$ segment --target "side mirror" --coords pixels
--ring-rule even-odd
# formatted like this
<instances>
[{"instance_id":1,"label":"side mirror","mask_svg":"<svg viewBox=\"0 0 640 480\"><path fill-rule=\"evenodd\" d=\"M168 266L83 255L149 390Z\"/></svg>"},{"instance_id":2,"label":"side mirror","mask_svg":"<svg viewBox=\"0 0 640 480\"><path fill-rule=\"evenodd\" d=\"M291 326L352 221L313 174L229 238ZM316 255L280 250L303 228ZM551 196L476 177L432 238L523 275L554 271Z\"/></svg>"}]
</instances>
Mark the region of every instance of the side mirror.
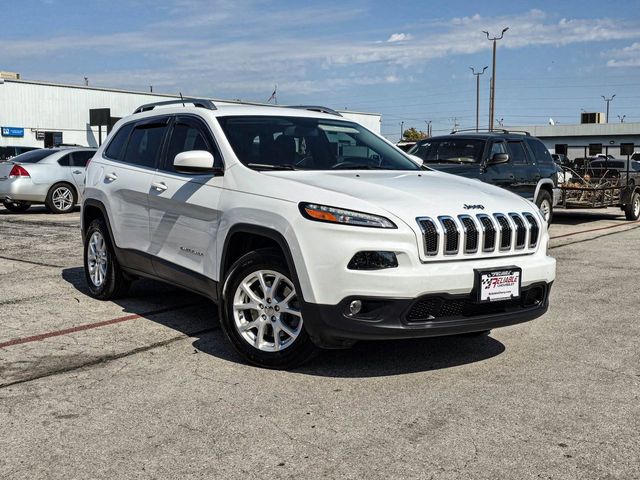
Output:
<instances>
[{"instance_id":1,"label":"side mirror","mask_svg":"<svg viewBox=\"0 0 640 480\"><path fill-rule=\"evenodd\" d=\"M173 165L176 171L183 173L197 173L214 172L214 160L213 156L210 152L201 150L195 150L191 151L182 152L176 155L173 162Z\"/></svg>"},{"instance_id":2,"label":"side mirror","mask_svg":"<svg viewBox=\"0 0 640 480\"><path fill-rule=\"evenodd\" d=\"M500 164L507 163L509 160L509 155L505 153L497 153L492 156L487 163L489 165Z\"/></svg>"}]
</instances>

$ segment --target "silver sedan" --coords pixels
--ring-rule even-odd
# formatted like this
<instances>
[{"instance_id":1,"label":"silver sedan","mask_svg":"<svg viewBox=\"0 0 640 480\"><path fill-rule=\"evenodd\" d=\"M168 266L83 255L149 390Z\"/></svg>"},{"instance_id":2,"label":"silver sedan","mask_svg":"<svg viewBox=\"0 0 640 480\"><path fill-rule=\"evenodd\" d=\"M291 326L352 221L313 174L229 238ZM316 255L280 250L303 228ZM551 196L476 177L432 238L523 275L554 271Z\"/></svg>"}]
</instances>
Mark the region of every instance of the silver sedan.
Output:
<instances>
[{"instance_id":1,"label":"silver sedan","mask_svg":"<svg viewBox=\"0 0 640 480\"><path fill-rule=\"evenodd\" d=\"M49 148L34 150L14 157L11 161L0 163L0 200L7 209L13 212L22 212L27 210L31 204L44 204L53 213L69 213L79 201L84 185L87 164L95 153L96 149L84 148Z\"/></svg>"}]
</instances>

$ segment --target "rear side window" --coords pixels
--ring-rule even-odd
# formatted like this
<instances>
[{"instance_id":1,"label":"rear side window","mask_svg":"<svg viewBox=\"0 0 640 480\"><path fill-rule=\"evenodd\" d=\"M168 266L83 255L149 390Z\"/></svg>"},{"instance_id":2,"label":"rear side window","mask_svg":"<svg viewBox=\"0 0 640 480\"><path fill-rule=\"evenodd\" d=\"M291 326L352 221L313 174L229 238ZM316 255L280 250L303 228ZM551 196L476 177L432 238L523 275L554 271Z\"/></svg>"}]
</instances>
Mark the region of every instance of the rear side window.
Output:
<instances>
[{"instance_id":1,"label":"rear side window","mask_svg":"<svg viewBox=\"0 0 640 480\"><path fill-rule=\"evenodd\" d=\"M108 158L116 160L121 160L127 140L135 124L131 123L124 126L118 130L106 149L105 154Z\"/></svg>"},{"instance_id":2,"label":"rear side window","mask_svg":"<svg viewBox=\"0 0 640 480\"><path fill-rule=\"evenodd\" d=\"M92 158L95 153L94 151L76 151L71 154L71 162L74 167L86 167L88 161Z\"/></svg>"},{"instance_id":3,"label":"rear side window","mask_svg":"<svg viewBox=\"0 0 640 480\"><path fill-rule=\"evenodd\" d=\"M145 167L155 167L157 156L161 149L163 140L167 129L166 120L161 123L151 123L139 124L133 129L126 147L123 161L130 164Z\"/></svg>"},{"instance_id":4,"label":"rear side window","mask_svg":"<svg viewBox=\"0 0 640 480\"><path fill-rule=\"evenodd\" d=\"M516 164L524 164L528 163L523 143L519 141L509 141L508 144L508 151L510 158L511 163Z\"/></svg>"},{"instance_id":5,"label":"rear side window","mask_svg":"<svg viewBox=\"0 0 640 480\"><path fill-rule=\"evenodd\" d=\"M540 140L534 139L527 139L527 142L532 152L536 162L545 163L550 163L554 160L548 150L545 146Z\"/></svg>"},{"instance_id":6,"label":"rear side window","mask_svg":"<svg viewBox=\"0 0 640 480\"><path fill-rule=\"evenodd\" d=\"M57 163L61 166L67 167L71 166L71 153L69 153L58 159Z\"/></svg>"}]
</instances>

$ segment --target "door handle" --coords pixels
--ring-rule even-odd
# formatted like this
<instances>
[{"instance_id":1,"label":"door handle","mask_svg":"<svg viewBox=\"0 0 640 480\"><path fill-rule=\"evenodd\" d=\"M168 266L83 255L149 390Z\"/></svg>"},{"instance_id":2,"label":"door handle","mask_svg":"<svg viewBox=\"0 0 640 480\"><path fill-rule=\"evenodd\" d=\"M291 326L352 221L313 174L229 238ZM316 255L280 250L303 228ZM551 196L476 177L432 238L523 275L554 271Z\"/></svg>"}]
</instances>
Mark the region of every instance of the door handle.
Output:
<instances>
[{"instance_id":1,"label":"door handle","mask_svg":"<svg viewBox=\"0 0 640 480\"><path fill-rule=\"evenodd\" d=\"M80 174L83 172L79 170L75 170L74 172L73 170L73 174Z\"/></svg>"},{"instance_id":2,"label":"door handle","mask_svg":"<svg viewBox=\"0 0 640 480\"><path fill-rule=\"evenodd\" d=\"M110 180L108 181L113 181L117 180L118 176L117 177L116 173L112 172L105 175L105 179Z\"/></svg>"},{"instance_id":3,"label":"door handle","mask_svg":"<svg viewBox=\"0 0 640 480\"><path fill-rule=\"evenodd\" d=\"M168 187L167 186L164 182L155 182L151 184L152 188L160 192L162 192L166 191Z\"/></svg>"}]
</instances>

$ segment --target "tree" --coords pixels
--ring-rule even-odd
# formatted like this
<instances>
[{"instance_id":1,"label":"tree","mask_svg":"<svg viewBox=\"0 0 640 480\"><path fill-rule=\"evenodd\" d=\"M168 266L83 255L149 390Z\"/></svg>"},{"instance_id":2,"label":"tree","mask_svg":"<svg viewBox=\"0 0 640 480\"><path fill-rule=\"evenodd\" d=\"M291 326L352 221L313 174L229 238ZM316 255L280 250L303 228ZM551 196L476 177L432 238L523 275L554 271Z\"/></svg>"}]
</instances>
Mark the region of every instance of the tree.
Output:
<instances>
[{"instance_id":1,"label":"tree","mask_svg":"<svg viewBox=\"0 0 640 480\"><path fill-rule=\"evenodd\" d=\"M403 140L406 141L418 141L427 138L427 136L425 132L417 130L415 127L413 127L406 129L403 133Z\"/></svg>"}]
</instances>

